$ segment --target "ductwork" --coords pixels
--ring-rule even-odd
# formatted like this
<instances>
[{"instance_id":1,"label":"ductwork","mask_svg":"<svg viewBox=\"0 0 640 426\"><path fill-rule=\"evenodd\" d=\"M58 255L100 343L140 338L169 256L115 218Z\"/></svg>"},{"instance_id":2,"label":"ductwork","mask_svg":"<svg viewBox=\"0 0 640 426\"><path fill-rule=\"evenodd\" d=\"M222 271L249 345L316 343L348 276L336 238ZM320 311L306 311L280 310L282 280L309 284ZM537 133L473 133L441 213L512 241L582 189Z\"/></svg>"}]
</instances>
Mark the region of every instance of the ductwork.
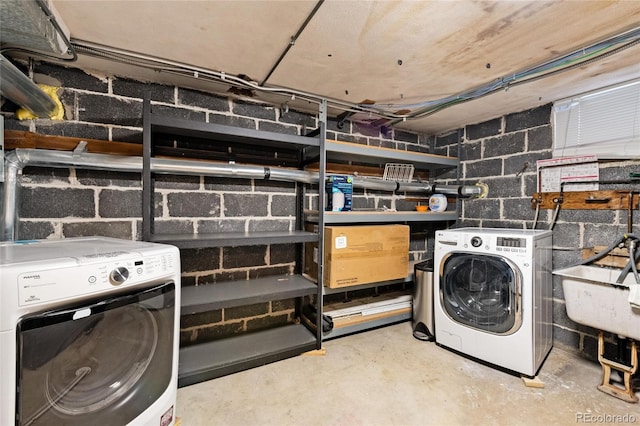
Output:
<instances>
[{"instance_id":1,"label":"ductwork","mask_svg":"<svg viewBox=\"0 0 640 426\"><path fill-rule=\"evenodd\" d=\"M63 60L75 60L76 56L70 41L70 32L54 7L51 0L1 0L0 5L0 40L3 52L10 51L19 52Z\"/></svg>"},{"instance_id":2,"label":"ductwork","mask_svg":"<svg viewBox=\"0 0 640 426\"><path fill-rule=\"evenodd\" d=\"M16 149L7 153L5 162L6 180L4 186L2 220L2 240L14 240L18 239L17 228L19 218L17 204L20 189L19 178L24 167L29 166L64 168L70 167L86 169L142 173L143 157L88 153L83 150L84 146L80 145L74 152L33 149ZM174 159L152 158L150 167L152 172L159 174L167 174L266 179L278 181L290 181L311 184L318 183L318 173L298 170L245 165L200 162ZM466 198L471 197L483 197L487 188L480 186L440 185L420 183L407 183L383 180L378 178L368 178L354 177L354 187L376 190L421 193L425 194L438 193Z\"/></svg>"},{"instance_id":3,"label":"ductwork","mask_svg":"<svg viewBox=\"0 0 640 426\"><path fill-rule=\"evenodd\" d=\"M0 94L40 118L53 118L58 112L58 106L47 93L42 90L4 56L8 51L20 55L37 56L50 59L74 62L77 56L69 38L69 31L58 15L50 0L1 0L0 5L0 54Z\"/></svg>"},{"instance_id":4,"label":"ductwork","mask_svg":"<svg viewBox=\"0 0 640 426\"><path fill-rule=\"evenodd\" d=\"M44 118L48 118L54 115L58 107L53 100L4 56L0 55L0 93L13 102L25 108L38 117Z\"/></svg>"}]
</instances>

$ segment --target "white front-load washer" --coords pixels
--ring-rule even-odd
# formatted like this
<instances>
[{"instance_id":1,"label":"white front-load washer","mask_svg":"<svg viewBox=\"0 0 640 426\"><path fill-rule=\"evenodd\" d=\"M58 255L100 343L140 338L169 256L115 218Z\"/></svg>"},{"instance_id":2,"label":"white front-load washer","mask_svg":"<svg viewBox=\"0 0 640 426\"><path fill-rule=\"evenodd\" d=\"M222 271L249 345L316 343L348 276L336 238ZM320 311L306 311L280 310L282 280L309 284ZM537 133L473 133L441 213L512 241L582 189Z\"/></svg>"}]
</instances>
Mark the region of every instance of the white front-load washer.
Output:
<instances>
[{"instance_id":1,"label":"white front-load washer","mask_svg":"<svg viewBox=\"0 0 640 426\"><path fill-rule=\"evenodd\" d=\"M0 425L126 425L165 426L174 424L178 365L180 296L180 262L178 249L174 246L97 237L86 237L58 240L0 242Z\"/></svg>"},{"instance_id":2,"label":"white front-load washer","mask_svg":"<svg viewBox=\"0 0 640 426\"><path fill-rule=\"evenodd\" d=\"M510 371L531 377L535 376L552 346L552 231L487 228L460 228L436 231L434 254L434 311L436 343L440 345Z\"/></svg>"}]
</instances>

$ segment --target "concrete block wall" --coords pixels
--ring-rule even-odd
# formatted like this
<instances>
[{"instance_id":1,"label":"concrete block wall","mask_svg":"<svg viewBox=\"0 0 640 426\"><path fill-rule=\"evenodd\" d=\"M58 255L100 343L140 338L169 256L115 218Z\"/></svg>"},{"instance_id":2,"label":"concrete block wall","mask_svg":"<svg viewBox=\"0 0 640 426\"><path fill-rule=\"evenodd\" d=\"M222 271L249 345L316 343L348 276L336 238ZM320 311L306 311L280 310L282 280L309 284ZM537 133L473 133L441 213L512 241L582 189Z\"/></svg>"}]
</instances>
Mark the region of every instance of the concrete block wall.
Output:
<instances>
[{"instance_id":1,"label":"concrete block wall","mask_svg":"<svg viewBox=\"0 0 640 426\"><path fill-rule=\"evenodd\" d=\"M149 93L156 112L188 119L283 133L301 134L318 126L316 115L183 88L92 74L81 70L37 62L32 70L36 82L61 87L59 94L65 109L65 120L55 121L42 119L23 121L15 120L16 106L4 99L2 106L6 129L30 131L43 134L142 143L142 100L145 92ZM22 177L22 190L19 203L19 239L59 238L98 235L127 239L141 239L141 176L137 173L122 173L91 170L26 167ZM184 176L159 176L156 183L155 222L157 232L199 232L294 229L295 224L295 184L242 179ZM192 249L182 251L182 285L198 285L232 279L244 279L267 275L294 272L295 251L292 245L257 246ZM294 301L284 300L182 317L182 345L240 332L254 330L294 321ZM431 140L423 136L403 131L384 129L348 122L340 129L334 119L327 123L327 138L343 141L412 151L429 152ZM413 205L390 193L356 190L354 207L412 209ZM411 259L424 258L431 225L412 225ZM317 208L317 188L305 199L305 208ZM374 289L360 293L370 294Z\"/></svg>"},{"instance_id":2,"label":"concrete block wall","mask_svg":"<svg viewBox=\"0 0 640 426\"><path fill-rule=\"evenodd\" d=\"M532 229L535 211L531 206L532 194L537 191L536 161L551 158L552 144L551 103L537 108L500 117L481 123L468 125L456 131L435 138L435 152L454 156L459 151L461 162L461 184L473 185L477 182L482 182L490 186L487 198L461 201L461 226L503 227L523 229ZM598 245L608 246L627 230L627 212L611 210L561 210L553 227L553 269L559 269L577 263L581 258L581 249ZM554 345L575 352L588 359L597 360L597 330L577 324L567 317L565 301L560 277L553 276L553 318ZM601 180L626 179L631 171L637 172L640 168L640 161L602 161L599 166ZM553 217L553 210L540 210L536 229L550 229ZM607 356L614 357L617 353L615 336L607 335ZM640 219L637 214L633 224L634 233L640 229Z\"/></svg>"}]
</instances>

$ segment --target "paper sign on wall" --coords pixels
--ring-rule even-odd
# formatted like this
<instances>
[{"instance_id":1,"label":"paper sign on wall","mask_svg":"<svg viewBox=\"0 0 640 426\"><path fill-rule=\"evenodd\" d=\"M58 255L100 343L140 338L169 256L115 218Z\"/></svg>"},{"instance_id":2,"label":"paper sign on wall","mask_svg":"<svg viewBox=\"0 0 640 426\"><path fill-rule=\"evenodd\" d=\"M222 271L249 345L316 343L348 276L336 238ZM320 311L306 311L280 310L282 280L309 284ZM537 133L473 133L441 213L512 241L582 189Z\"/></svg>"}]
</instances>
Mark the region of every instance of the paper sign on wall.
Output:
<instances>
[{"instance_id":1,"label":"paper sign on wall","mask_svg":"<svg viewBox=\"0 0 640 426\"><path fill-rule=\"evenodd\" d=\"M563 185L562 191L583 191L598 190L599 169L596 155L585 155L585 156L563 157L544 160L538 160L536 164L539 178L538 185L538 192L560 192Z\"/></svg>"}]
</instances>

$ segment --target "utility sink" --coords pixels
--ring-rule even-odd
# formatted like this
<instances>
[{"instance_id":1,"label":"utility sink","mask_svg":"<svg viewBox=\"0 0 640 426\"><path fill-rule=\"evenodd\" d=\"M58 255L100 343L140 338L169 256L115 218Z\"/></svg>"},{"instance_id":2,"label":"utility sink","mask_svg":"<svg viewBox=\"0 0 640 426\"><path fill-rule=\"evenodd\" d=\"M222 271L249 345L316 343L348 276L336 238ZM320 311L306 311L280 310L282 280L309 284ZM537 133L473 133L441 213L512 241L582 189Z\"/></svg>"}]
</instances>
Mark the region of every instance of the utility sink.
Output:
<instances>
[{"instance_id":1,"label":"utility sink","mask_svg":"<svg viewBox=\"0 0 640 426\"><path fill-rule=\"evenodd\" d=\"M635 340L640 341L640 309L631 305L629 301L630 286L637 285L632 272L628 274L623 283L615 284L621 270L593 266L580 265L554 271L553 274L562 276L562 283L566 305L567 314L574 322L622 336Z\"/></svg>"}]
</instances>

